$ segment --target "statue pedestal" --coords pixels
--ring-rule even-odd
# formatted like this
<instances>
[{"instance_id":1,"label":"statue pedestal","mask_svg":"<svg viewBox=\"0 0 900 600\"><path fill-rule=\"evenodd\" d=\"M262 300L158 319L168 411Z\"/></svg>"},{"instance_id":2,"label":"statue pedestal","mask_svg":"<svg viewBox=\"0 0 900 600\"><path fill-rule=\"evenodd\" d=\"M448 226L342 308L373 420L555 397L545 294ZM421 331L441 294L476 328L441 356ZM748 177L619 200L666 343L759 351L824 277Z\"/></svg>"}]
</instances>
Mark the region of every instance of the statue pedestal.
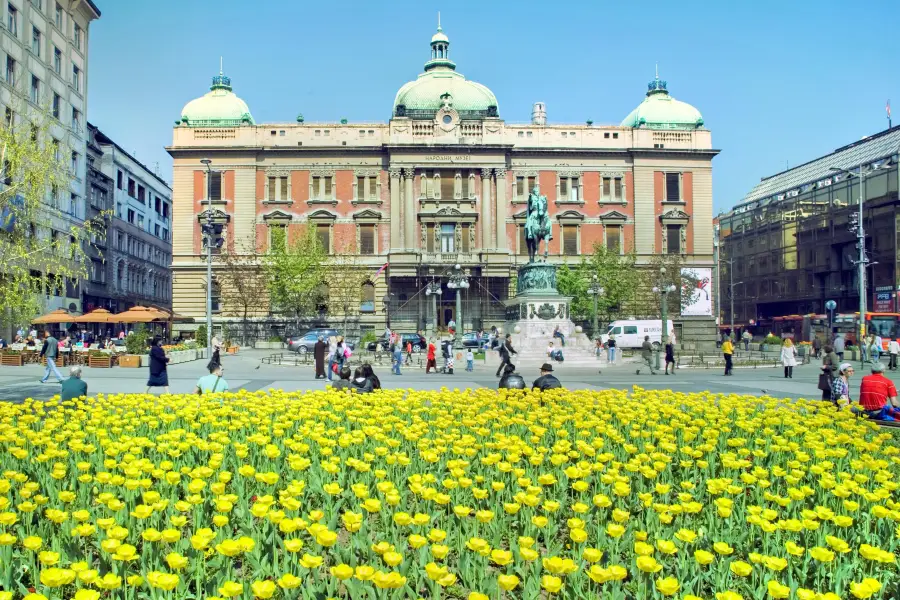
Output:
<instances>
[{"instance_id":1,"label":"statue pedestal","mask_svg":"<svg viewBox=\"0 0 900 600\"><path fill-rule=\"evenodd\" d=\"M569 304L572 298L559 294L556 288L556 265L536 261L520 267L518 274L516 296L505 301L506 311L506 332L512 334L513 344L522 358L545 356L548 343L553 341L555 346L559 346L559 340L554 340L553 334L556 328L569 340L575 335L575 325L569 318Z\"/></svg>"}]
</instances>

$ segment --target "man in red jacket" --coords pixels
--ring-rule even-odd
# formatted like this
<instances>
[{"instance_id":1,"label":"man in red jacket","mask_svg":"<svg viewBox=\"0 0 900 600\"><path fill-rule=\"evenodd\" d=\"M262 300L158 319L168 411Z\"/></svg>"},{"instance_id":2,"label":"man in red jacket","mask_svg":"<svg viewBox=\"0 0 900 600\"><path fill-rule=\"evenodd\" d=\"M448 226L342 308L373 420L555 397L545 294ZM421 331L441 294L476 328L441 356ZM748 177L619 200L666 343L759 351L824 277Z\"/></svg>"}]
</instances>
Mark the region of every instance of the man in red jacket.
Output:
<instances>
[{"instance_id":1,"label":"man in red jacket","mask_svg":"<svg viewBox=\"0 0 900 600\"><path fill-rule=\"evenodd\" d=\"M879 361L873 363L871 367L872 374L862 378L859 401L861 409L871 418L892 421L900 419L900 412L897 408L897 391L894 383L883 375L885 365Z\"/></svg>"}]
</instances>

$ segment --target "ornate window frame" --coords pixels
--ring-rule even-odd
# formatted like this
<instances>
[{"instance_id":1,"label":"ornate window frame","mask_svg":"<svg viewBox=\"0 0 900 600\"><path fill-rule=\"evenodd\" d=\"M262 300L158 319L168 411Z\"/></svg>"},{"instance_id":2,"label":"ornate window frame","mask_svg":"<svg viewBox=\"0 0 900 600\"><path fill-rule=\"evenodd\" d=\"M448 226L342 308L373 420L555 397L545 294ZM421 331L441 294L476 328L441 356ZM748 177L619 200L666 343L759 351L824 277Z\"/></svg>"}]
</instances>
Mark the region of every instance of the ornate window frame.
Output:
<instances>
[{"instance_id":1,"label":"ornate window frame","mask_svg":"<svg viewBox=\"0 0 900 600\"><path fill-rule=\"evenodd\" d=\"M322 205L329 204L335 207L338 202L336 198L336 171L331 167L326 169L313 169L309 171L309 199L307 202L308 205ZM313 182L315 177L323 178L328 177L332 178L331 187L331 193L330 197L324 197L324 180L320 180L320 184L322 196L319 190L314 190Z\"/></svg>"},{"instance_id":2,"label":"ornate window frame","mask_svg":"<svg viewBox=\"0 0 900 600\"><path fill-rule=\"evenodd\" d=\"M665 206L686 206L686 201L684 195L684 189L683 176L686 170L675 168L668 168L662 171L663 175L662 181L663 179L662 199L661 203ZM667 174L678 174L679 180L679 200L667 200Z\"/></svg>"},{"instance_id":3,"label":"ornate window frame","mask_svg":"<svg viewBox=\"0 0 900 600\"><path fill-rule=\"evenodd\" d=\"M308 223L317 227L320 225L329 225L329 247L327 250L327 255L332 255L334 246L334 224L337 219L337 215L325 209L319 209L310 214L307 218Z\"/></svg>"},{"instance_id":4,"label":"ornate window frame","mask_svg":"<svg viewBox=\"0 0 900 600\"><path fill-rule=\"evenodd\" d=\"M618 170L616 171L599 171L599 195L598 205L618 205L627 206L626 172ZM611 183L610 196L606 197L603 196L603 180L607 178L611 179ZM621 179L621 197L615 197L615 179Z\"/></svg>"},{"instance_id":5,"label":"ornate window frame","mask_svg":"<svg viewBox=\"0 0 900 600\"><path fill-rule=\"evenodd\" d=\"M374 225L375 229L373 251L373 255L378 255L380 251L379 245L378 226L382 221L383 217L381 213L370 209L366 209L353 214L352 218L355 223L355 233L357 253L362 256L360 252L361 244L361 225Z\"/></svg>"},{"instance_id":6,"label":"ornate window frame","mask_svg":"<svg viewBox=\"0 0 900 600\"><path fill-rule=\"evenodd\" d=\"M360 204L379 205L384 204L381 198L382 192L381 170L377 169L355 169L353 177L352 186L353 198L350 203L355 206ZM369 183L370 178L375 178L375 198L368 197ZM365 188L361 197L358 187L358 178L364 178L365 182Z\"/></svg>"},{"instance_id":7,"label":"ornate window frame","mask_svg":"<svg viewBox=\"0 0 900 600\"><path fill-rule=\"evenodd\" d=\"M585 204L584 197L584 185L583 172L579 171L557 171L556 192L556 199L555 203L558 205L575 205L582 206ZM561 183L563 179L567 179L568 183L569 195L564 200L561 196ZM571 191L573 188L572 184L573 180L577 180L577 186L578 191L576 200L571 200Z\"/></svg>"},{"instance_id":8,"label":"ornate window frame","mask_svg":"<svg viewBox=\"0 0 900 600\"><path fill-rule=\"evenodd\" d=\"M680 254L686 254L687 250L686 236L687 230L690 220L690 215L683 211L676 208L671 209L660 215L659 219L661 226L661 239L662 241L660 250L662 254L668 254L668 226L673 225L678 226L680 235L679 246Z\"/></svg>"},{"instance_id":9,"label":"ornate window frame","mask_svg":"<svg viewBox=\"0 0 900 600\"><path fill-rule=\"evenodd\" d=\"M556 218L559 224L560 256L572 256L564 254L563 225L576 225L576 245L577 251L575 256L579 256L582 254L581 249L581 229L585 219L583 214L575 210L570 209L556 215Z\"/></svg>"},{"instance_id":10,"label":"ornate window frame","mask_svg":"<svg viewBox=\"0 0 900 600\"><path fill-rule=\"evenodd\" d=\"M293 204L293 200L292 179L290 170L278 168L269 168L264 171L265 181L262 202L265 205L289 205ZM287 186L287 200L278 199L270 200L270 182L272 177L277 178L286 178Z\"/></svg>"},{"instance_id":11,"label":"ornate window frame","mask_svg":"<svg viewBox=\"0 0 900 600\"><path fill-rule=\"evenodd\" d=\"M518 177L524 177L525 181L525 186L527 189L527 182L529 177L534 177L536 182L538 182L539 174L539 170L529 169L510 169L512 172L511 180L512 184L512 190L510 196L510 200L511 204L526 204L530 190L526 190L524 197L520 198L518 195L517 182Z\"/></svg>"}]
</instances>

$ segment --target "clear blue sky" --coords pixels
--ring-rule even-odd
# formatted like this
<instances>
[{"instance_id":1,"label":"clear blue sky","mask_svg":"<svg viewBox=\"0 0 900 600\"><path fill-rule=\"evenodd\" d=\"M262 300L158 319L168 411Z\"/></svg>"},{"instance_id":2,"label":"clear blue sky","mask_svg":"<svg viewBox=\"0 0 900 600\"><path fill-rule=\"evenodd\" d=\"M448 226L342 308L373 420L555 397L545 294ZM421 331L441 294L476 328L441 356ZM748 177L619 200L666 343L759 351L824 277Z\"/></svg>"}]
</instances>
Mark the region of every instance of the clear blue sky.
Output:
<instances>
[{"instance_id":1,"label":"clear blue sky","mask_svg":"<svg viewBox=\"0 0 900 600\"><path fill-rule=\"evenodd\" d=\"M310 2L295 0L96 0L103 16L90 27L89 120L152 168L158 162L162 176L171 181L171 162L163 147L171 142L171 129L185 103L205 93L223 55L225 71L258 122L293 121L300 111L308 121L388 121L396 90L423 70L439 9L459 72L491 88L499 100L500 115L508 122L528 122L533 101L546 101L550 122L617 124L641 101L656 64L672 95L699 108L721 154L714 161L715 212L727 209L742 198L760 178L801 163L886 127L885 102L892 97L896 124L900 124L900 75L896 43L900 9L898 0L840 1L664 2L615 3L594 1L538 2L520 1Z\"/></svg>"}]
</instances>

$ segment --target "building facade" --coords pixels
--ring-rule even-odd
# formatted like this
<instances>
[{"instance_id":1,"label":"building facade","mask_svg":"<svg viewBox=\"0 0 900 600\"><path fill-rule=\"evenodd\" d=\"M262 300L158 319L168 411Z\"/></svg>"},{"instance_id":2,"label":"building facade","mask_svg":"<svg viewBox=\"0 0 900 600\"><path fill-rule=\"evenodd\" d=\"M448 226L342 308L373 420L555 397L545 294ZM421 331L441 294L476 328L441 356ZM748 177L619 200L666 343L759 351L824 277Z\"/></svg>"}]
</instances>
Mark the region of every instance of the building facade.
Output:
<instances>
[{"instance_id":1,"label":"building facade","mask_svg":"<svg viewBox=\"0 0 900 600\"><path fill-rule=\"evenodd\" d=\"M93 144L101 153L94 163L97 170L98 194L100 189L109 190L105 210L109 210L105 239L99 241L102 251L102 263L96 266L102 270L96 281L91 276L91 287L102 289L103 294L93 295L88 299L94 308L106 308L113 312L120 312L136 305L147 305L170 309L172 304L170 263L171 259L171 225L172 191L167 182L135 158L96 127L91 126Z\"/></svg>"},{"instance_id":2,"label":"building facade","mask_svg":"<svg viewBox=\"0 0 900 600\"><path fill-rule=\"evenodd\" d=\"M91 238L91 243L88 249L88 257L90 261L87 280L82 283L82 310L87 313L97 308L104 308L114 313L114 304L111 293L110 260L111 256L108 241L108 234L113 217L112 211L113 179L102 172L103 150L100 146L97 138L100 131L93 125L88 122L86 147L87 169L86 220L96 223L101 222L105 224Z\"/></svg>"},{"instance_id":3,"label":"building facade","mask_svg":"<svg viewBox=\"0 0 900 600\"><path fill-rule=\"evenodd\" d=\"M653 80L644 100L620 125L549 124L545 105L535 102L531 123L511 124L503 120L497 99L488 88L461 75L449 55L449 38L439 29L432 39L424 72L398 90L387 123L307 123L301 115L295 122L258 124L223 74L214 77L210 92L186 105L174 129L172 146L175 224L173 243L174 307L177 313L201 319L205 316L205 263L200 226L209 212L225 226L227 244L236 252L255 256L267 251L272 230L286 230L289 238L313 227L330 254L352 254L371 275L360 291L359 325L363 329L381 328L389 317L392 328L411 331L457 319L455 292L446 289L448 269L457 264L470 274L470 287L462 292L462 317L465 330L504 323L504 302L515 289L516 268L527 261L524 233L526 201L533 186L547 197L553 226L548 259L555 263L576 263L598 243L627 252L634 250L642 260L661 252L683 255L685 265L712 268L712 159L717 153L698 110L669 96L665 81ZM430 281L444 288L435 308L423 292ZM278 326L265 301L261 301L256 316ZM712 337L713 317L709 315L696 318ZM215 322L225 322L233 316L222 306ZM210 174L199 160L212 160Z\"/></svg>"},{"instance_id":4,"label":"building facade","mask_svg":"<svg viewBox=\"0 0 900 600\"><path fill-rule=\"evenodd\" d=\"M71 186L48 195L49 227L55 232L67 235L73 226L79 226L85 218L88 169L87 160L87 132L86 125L87 103L89 32L91 22L100 17L100 11L92 0L7 0L2 7L3 19L0 29L0 53L3 61L0 79L0 100L6 124L35 118L38 114L47 116L51 121L46 125L50 135L70 153L67 157L72 175ZM64 308L74 311L81 311L83 285L79 282L57 295L48 296L45 307L49 310Z\"/></svg>"},{"instance_id":5,"label":"building facade","mask_svg":"<svg viewBox=\"0 0 900 600\"><path fill-rule=\"evenodd\" d=\"M866 252L869 262L866 270L868 311L893 312L900 310L896 295L900 287L900 244L900 203L898 199L900 151L900 127L895 127L837 149L833 152L788 170L762 179L739 204L719 217L722 263L720 286L722 323L730 324L731 287L733 292L735 327L749 326L761 334L772 329L774 318L794 315L825 314L827 301L834 300L837 313L856 313L859 309L858 249L856 227L860 195L863 199Z\"/></svg>"}]
</instances>

